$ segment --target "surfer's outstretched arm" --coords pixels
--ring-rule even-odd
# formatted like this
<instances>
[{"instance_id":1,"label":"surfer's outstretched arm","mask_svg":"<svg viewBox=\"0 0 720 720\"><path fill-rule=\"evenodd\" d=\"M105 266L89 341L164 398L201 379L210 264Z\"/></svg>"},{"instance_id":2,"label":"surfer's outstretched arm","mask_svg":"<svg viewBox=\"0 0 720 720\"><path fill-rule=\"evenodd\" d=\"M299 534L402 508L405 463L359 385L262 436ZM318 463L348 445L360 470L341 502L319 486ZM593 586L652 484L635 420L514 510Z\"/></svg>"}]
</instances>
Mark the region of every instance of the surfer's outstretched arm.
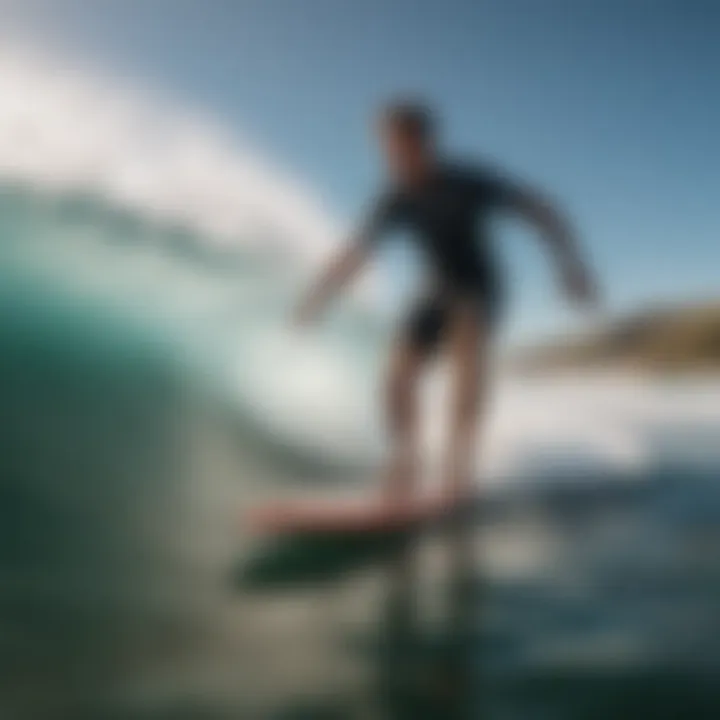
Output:
<instances>
[{"instance_id":1,"label":"surfer's outstretched arm","mask_svg":"<svg viewBox=\"0 0 720 720\"><path fill-rule=\"evenodd\" d=\"M360 242L351 242L333 258L317 280L303 297L295 309L294 320L300 324L305 324L315 319L334 296L356 276L366 263L370 254L368 245Z\"/></svg>"},{"instance_id":2,"label":"surfer's outstretched arm","mask_svg":"<svg viewBox=\"0 0 720 720\"><path fill-rule=\"evenodd\" d=\"M301 300L295 311L295 321L302 324L313 320L336 294L354 278L367 262L373 250L396 222L399 210L396 198L393 194L383 193L371 203L370 208L350 242L333 259L310 290Z\"/></svg>"},{"instance_id":3,"label":"surfer's outstretched arm","mask_svg":"<svg viewBox=\"0 0 720 720\"><path fill-rule=\"evenodd\" d=\"M513 193L512 208L515 213L538 229L551 251L559 273L561 282L567 295L572 301L586 305L594 305L598 299L598 289L592 273L583 258L573 230L569 222L559 210L548 200L536 191L523 188Z\"/></svg>"}]
</instances>

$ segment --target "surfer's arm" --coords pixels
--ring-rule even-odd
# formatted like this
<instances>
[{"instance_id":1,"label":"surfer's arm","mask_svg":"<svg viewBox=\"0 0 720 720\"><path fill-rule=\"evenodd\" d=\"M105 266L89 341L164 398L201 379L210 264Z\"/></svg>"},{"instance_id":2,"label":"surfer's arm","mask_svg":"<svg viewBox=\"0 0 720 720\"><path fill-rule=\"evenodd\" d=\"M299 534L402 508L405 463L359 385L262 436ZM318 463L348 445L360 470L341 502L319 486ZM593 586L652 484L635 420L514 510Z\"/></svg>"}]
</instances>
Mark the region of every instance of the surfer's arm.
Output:
<instances>
[{"instance_id":1,"label":"surfer's arm","mask_svg":"<svg viewBox=\"0 0 720 720\"><path fill-rule=\"evenodd\" d=\"M550 251L559 273L562 285L569 298L575 302L591 305L597 302L597 289L594 277L583 257L573 229L569 221L552 202L536 191L523 187L514 187L509 196L509 206L515 214L538 230Z\"/></svg>"},{"instance_id":2,"label":"surfer's arm","mask_svg":"<svg viewBox=\"0 0 720 720\"><path fill-rule=\"evenodd\" d=\"M399 204L394 194L385 191L372 203L354 236L340 252L334 257L307 294L302 299L295 311L295 320L300 324L306 324L318 316L331 299L339 293L359 272L366 264L373 250L399 218Z\"/></svg>"},{"instance_id":3,"label":"surfer's arm","mask_svg":"<svg viewBox=\"0 0 720 720\"><path fill-rule=\"evenodd\" d=\"M301 299L295 310L294 319L299 324L306 324L318 316L333 297L355 277L367 262L370 252L370 247L368 243L355 241L350 243L334 257L309 290Z\"/></svg>"}]
</instances>

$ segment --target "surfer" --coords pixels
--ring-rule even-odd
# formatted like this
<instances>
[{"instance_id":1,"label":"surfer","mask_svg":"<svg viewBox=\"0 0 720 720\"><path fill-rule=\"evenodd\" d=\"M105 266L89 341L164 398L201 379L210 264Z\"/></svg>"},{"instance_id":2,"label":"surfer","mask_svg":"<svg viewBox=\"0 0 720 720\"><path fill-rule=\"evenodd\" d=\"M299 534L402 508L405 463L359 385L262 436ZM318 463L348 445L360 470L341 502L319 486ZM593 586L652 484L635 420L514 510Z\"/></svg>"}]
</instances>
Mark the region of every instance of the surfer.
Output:
<instances>
[{"instance_id":1,"label":"surfer","mask_svg":"<svg viewBox=\"0 0 720 720\"><path fill-rule=\"evenodd\" d=\"M425 288L399 328L391 352L385 386L386 416L392 446L385 487L391 500L408 504L412 497L417 466L418 436L417 387L429 360L443 350L449 363L452 377L450 434L444 466L444 491L455 500L470 489L475 444L487 391L487 360L503 309L503 283L491 249L489 223L492 214L499 211L514 214L534 226L545 240L558 270L561 286L572 301L591 305L596 298L595 282L577 247L572 229L561 213L540 193L486 165L452 162L441 153L434 114L424 104L403 101L390 104L381 112L378 135L389 173L388 185L376 198L353 238L331 262L296 308L295 321L302 325L314 320L332 297L358 273L380 241L395 229L408 230L429 261L430 275Z\"/></svg>"}]
</instances>

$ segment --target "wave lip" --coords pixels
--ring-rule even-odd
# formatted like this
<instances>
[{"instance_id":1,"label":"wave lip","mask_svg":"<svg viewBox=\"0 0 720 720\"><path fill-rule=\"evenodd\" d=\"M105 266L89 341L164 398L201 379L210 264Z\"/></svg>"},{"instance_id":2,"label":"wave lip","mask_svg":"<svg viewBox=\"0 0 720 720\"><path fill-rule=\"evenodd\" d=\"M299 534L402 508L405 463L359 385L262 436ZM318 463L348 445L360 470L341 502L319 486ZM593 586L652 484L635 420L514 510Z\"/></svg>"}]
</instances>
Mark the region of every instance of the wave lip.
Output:
<instances>
[{"instance_id":1,"label":"wave lip","mask_svg":"<svg viewBox=\"0 0 720 720\"><path fill-rule=\"evenodd\" d=\"M337 231L335 222L307 188L254 150L251 144L200 113L183 110L149 95L22 48L0 50L0 179L14 183L23 182L51 191L79 191L98 195L161 220L192 229L219 243L277 243L303 257L314 257L325 250Z\"/></svg>"}]
</instances>

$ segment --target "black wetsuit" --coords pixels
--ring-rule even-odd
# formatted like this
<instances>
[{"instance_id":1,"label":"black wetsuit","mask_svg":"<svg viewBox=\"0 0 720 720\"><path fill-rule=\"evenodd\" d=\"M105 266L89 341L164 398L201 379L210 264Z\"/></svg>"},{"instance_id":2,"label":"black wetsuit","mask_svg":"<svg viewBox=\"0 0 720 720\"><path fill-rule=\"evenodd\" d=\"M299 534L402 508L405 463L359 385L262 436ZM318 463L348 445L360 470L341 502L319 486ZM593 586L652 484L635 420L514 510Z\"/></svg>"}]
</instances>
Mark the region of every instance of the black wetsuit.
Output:
<instances>
[{"instance_id":1,"label":"black wetsuit","mask_svg":"<svg viewBox=\"0 0 720 720\"><path fill-rule=\"evenodd\" d=\"M409 315L404 326L407 339L421 350L433 350L441 339L454 301L468 298L490 327L494 327L502 307L502 278L490 245L489 220L493 211L512 204L519 195L516 186L484 168L442 164L422 187L410 189L393 189L385 192L376 201L366 221L361 236L364 242L375 243L391 229L408 229L428 260L433 277L430 291L418 302Z\"/></svg>"}]
</instances>

